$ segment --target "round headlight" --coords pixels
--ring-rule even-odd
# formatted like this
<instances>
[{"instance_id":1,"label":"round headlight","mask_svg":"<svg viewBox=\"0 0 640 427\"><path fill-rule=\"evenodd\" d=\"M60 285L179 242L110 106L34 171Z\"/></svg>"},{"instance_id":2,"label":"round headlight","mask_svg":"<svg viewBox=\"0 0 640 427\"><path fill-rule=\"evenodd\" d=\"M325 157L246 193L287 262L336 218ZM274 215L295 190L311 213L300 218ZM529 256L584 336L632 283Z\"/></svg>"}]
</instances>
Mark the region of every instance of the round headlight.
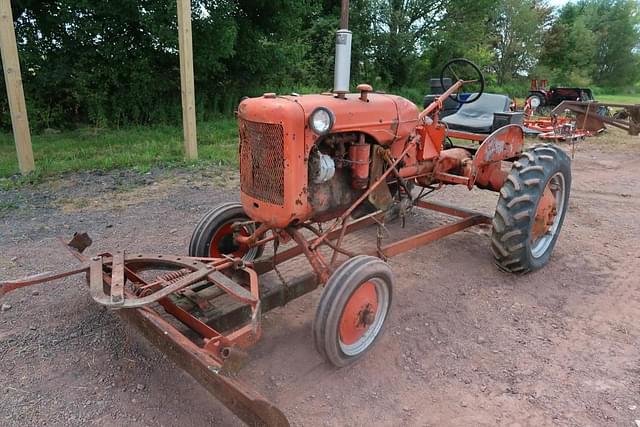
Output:
<instances>
[{"instance_id":1,"label":"round headlight","mask_svg":"<svg viewBox=\"0 0 640 427\"><path fill-rule=\"evenodd\" d=\"M539 107L541 103L540 98L536 96L534 96L530 98L530 103L531 107L535 109Z\"/></svg>"},{"instance_id":2,"label":"round headlight","mask_svg":"<svg viewBox=\"0 0 640 427\"><path fill-rule=\"evenodd\" d=\"M333 126L334 122L334 117L332 112L325 107L318 108L310 115L309 124L312 130L316 133L320 135L326 134L330 131Z\"/></svg>"}]
</instances>

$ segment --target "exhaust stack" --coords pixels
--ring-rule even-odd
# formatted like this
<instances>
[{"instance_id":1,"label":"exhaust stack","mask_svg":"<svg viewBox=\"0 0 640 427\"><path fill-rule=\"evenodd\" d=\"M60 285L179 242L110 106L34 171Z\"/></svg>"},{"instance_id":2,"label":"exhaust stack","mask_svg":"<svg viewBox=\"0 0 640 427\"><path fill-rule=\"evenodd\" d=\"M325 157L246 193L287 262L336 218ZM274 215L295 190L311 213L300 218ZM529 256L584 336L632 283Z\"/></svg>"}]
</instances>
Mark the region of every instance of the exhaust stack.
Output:
<instances>
[{"instance_id":1,"label":"exhaust stack","mask_svg":"<svg viewBox=\"0 0 640 427\"><path fill-rule=\"evenodd\" d=\"M342 97L349 92L350 82L351 51L352 39L352 33L348 30L349 10L349 0L342 0L340 27L336 34L336 48L335 57L334 80L334 87L333 92Z\"/></svg>"}]
</instances>

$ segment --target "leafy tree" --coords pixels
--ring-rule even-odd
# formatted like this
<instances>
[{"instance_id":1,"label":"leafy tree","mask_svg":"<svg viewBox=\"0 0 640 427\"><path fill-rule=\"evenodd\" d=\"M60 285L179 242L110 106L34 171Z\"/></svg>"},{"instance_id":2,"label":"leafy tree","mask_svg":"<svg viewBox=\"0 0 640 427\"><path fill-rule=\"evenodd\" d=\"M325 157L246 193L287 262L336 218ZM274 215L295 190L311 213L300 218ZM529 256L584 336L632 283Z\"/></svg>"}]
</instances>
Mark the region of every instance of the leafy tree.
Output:
<instances>
[{"instance_id":1,"label":"leafy tree","mask_svg":"<svg viewBox=\"0 0 640 427\"><path fill-rule=\"evenodd\" d=\"M554 78L563 82L586 84L592 81L604 85L619 86L629 84L637 80L639 76L637 45L640 41L640 5L634 0L583 0L575 4L571 3L566 5L561 9L558 17L545 37L544 48L541 58L541 63L554 71Z\"/></svg>"},{"instance_id":2,"label":"leafy tree","mask_svg":"<svg viewBox=\"0 0 640 427\"><path fill-rule=\"evenodd\" d=\"M490 82L517 87L525 75L535 72L553 79L556 84L598 84L608 86L632 85L640 79L640 7L637 0L581 0L564 5L554 16L544 0L351 0L350 28L353 32L352 83L369 82L380 88L418 95L426 90L427 77L437 77L442 64L453 57L467 57L480 64ZM175 0L11 0L31 124L37 128L83 125L112 126L180 121L180 84ZM333 81L334 47L341 0L191 0L197 108L200 118L233 111L241 95L256 95L268 91L331 89ZM0 128L10 129L6 97L0 97ZM4 92L4 81L0 79L0 91Z\"/></svg>"},{"instance_id":3,"label":"leafy tree","mask_svg":"<svg viewBox=\"0 0 640 427\"><path fill-rule=\"evenodd\" d=\"M419 66L420 55L425 50L430 34L437 30L439 23L438 17L444 5L444 0L372 0L373 22L373 39L377 69L383 81L387 82L393 87L400 87L407 84L412 83L412 70Z\"/></svg>"},{"instance_id":4,"label":"leafy tree","mask_svg":"<svg viewBox=\"0 0 640 427\"><path fill-rule=\"evenodd\" d=\"M484 69L488 69L495 59L493 47L496 41L495 24L497 17L497 11L494 0L447 0L446 11L443 15L439 30L436 34L426 55L431 64L431 74L435 75L440 72L440 66L450 59L457 57L464 57L471 60Z\"/></svg>"},{"instance_id":5,"label":"leafy tree","mask_svg":"<svg viewBox=\"0 0 640 427\"><path fill-rule=\"evenodd\" d=\"M498 6L499 13L496 22L496 29L497 39L495 45L496 58L494 68L498 84L503 84L509 80L525 74L536 65L539 52L542 42L544 28L550 17L551 9L541 0L502 0Z\"/></svg>"}]
</instances>

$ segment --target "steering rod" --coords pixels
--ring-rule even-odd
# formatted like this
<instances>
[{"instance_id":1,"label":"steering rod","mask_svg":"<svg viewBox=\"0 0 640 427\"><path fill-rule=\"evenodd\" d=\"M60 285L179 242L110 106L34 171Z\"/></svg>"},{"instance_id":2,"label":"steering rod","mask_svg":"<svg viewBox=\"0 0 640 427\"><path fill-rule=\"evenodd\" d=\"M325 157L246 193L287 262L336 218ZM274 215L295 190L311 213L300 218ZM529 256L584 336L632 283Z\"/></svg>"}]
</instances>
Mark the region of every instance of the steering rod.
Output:
<instances>
[{"instance_id":1,"label":"steering rod","mask_svg":"<svg viewBox=\"0 0 640 427\"><path fill-rule=\"evenodd\" d=\"M459 80L455 83L442 94L432 103L426 108L421 112L418 118L419 122L423 122L425 117L429 115L436 110L442 110L443 106L443 101L451 95L456 92L464 85L473 81Z\"/></svg>"}]
</instances>

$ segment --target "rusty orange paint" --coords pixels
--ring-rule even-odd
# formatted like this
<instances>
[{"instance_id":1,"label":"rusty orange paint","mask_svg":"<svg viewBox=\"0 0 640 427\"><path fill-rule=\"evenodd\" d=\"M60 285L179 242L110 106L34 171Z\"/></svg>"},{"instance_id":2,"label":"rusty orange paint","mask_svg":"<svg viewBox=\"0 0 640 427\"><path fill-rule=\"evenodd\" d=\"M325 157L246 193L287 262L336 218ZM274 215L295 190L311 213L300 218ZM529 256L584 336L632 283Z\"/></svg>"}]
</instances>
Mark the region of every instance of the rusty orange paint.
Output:
<instances>
[{"instance_id":1,"label":"rusty orange paint","mask_svg":"<svg viewBox=\"0 0 640 427\"><path fill-rule=\"evenodd\" d=\"M371 92L367 86L365 97L360 93L337 96L330 94L295 96L269 96L243 100L238 109L241 134L241 201L246 212L251 219L261 224L260 233L273 230L273 235L280 235L284 229L288 238L294 238L302 253L308 258L321 283L325 282L334 267L333 262L326 264L317 249L332 232L338 231L340 235L337 246L341 245L348 217L360 203L364 202L375 188L391 180L413 179L418 185L426 186L446 184L454 184L499 190L507 176L508 169L504 162L517 157L523 149L524 135L520 126L507 126L489 136L449 130L438 120L442 100L461 86L462 82L456 82L440 99L422 112L411 102L401 97ZM347 209L323 213L314 212L311 202L312 197L330 197L330 193L309 195L309 188L313 187L309 177L310 159L326 138L311 127L310 116L320 107L329 110L332 120L331 135L338 135L350 144L347 150L352 189L362 192ZM297 232L306 221L326 221L336 218L335 223L308 245ZM461 138L482 143L476 151L461 148L443 149L447 137ZM387 169L381 176L371 177L369 163L374 156L384 156ZM252 151L264 155L260 159L243 157L242 144L249 144ZM253 236L237 236L237 241L251 246L259 240L257 231ZM277 156L262 149L272 146L279 150ZM336 167L345 167L344 163L336 163ZM261 127L252 123L266 124Z\"/></svg>"},{"instance_id":2,"label":"rusty orange paint","mask_svg":"<svg viewBox=\"0 0 640 427\"><path fill-rule=\"evenodd\" d=\"M470 178L468 184L470 190L475 184L482 188L499 191L507 177L509 168L503 168L503 162L507 160L513 160L519 156L523 149L524 145L524 132L521 126L517 125L508 125L494 132L484 140L476 152L469 169L465 174Z\"/></svg>"},{"instance_id":3,"label":"rusty orange paint","mask_svg":"<svg viewBox=\"0 0 640 427\"><path fill-rule=\"evenodd\" d=\"M242 257L246 252L248 248L245 244L239 243L239 244L234 241L234 232L232 223L228 223L219 229L212 237L209 248L209 253L212 258L220 258L224 255L231 255L237 257ZM239 231L239 235L248 236L247 231L243 228ZM234 250L223 252L223 248L231 248L232 246Z\"/></svg>"},{"instance_id":4,"label":"rusty orange paint","mask_svg":"<svg viewBox=\"0 0 640 427\"><path fill-rule=\"evenodd\" d=\"M357 144L352 144L349 148L349 159L352 163L352 186L357 189L367 189L369 178L369 166L371 147L370 145L364 142L364 137L362 134L359 141Z\"/></svg>"},{"instance_id":5,"label":"rusty orange paint","mask_svg":"<svg viewBox=\"0 0 640 427\"><path fill-rule=\"evenodd\" d=\"M547 233L552 225L557 214L556 198L551 189L549 183L548 183L539 202L532 226L531 234L533 243L535 242Z\"/></svg>"},{"instance_id":6,"label":"rusty orange paint","mask_svg":"<svg viewBox=\"0 0 640 427\"><path fill-rule=\"evenodd\" d=\"M356 289L349 299L345 307L340 320L339 329L340 339L344 344L349 345L353 344L359 340L366 332L373 321L378 309L378 297L375 285L371 282L365 282Z\"/></svg>"},{"instance_id":7,"label":"rusty orange paint","mask_svg":"<svg viewBox=\"0 0 640 427\"><path fill-rule=\"evenodd\" d=\"M414 104L401 97L393 95L370 93L364 102L358 94L347 94L343 99L332 95L276 96L245 99L239 106L238 111L241 139L240 171L241 175L241 201L246 212L252 219L275 228L283 228L294 222L302 222L312 217L313 212L306 194L308 180L308 162L311 150L319 137L309 126L309 117L320 106L332 111L334 121L331 133L357 132L366 135L384 147L393 145L392 149L402 151L417 124L418 109ZM260 152L260 145L270 143L280 150L276 156L272 153L263 153L265 158L253 159L243 158L242 153L243 144L249 145L248 140L256 147L255 151ZM264 186L267 190L277 193L274 197L262 197L243 187L242 182L252 183L267 182ZM277 189L272 189L273 176L267 176L283 169L282 182L277 181ZM268 131L250 125L254 123L278 126L277 131ZM261 164L268 161L271 166L260 168ZM243 134L243 129L247 132L254 131L251 135ZM274 133L278 140L274 143Z\"/></svg>"}]
</instances>

